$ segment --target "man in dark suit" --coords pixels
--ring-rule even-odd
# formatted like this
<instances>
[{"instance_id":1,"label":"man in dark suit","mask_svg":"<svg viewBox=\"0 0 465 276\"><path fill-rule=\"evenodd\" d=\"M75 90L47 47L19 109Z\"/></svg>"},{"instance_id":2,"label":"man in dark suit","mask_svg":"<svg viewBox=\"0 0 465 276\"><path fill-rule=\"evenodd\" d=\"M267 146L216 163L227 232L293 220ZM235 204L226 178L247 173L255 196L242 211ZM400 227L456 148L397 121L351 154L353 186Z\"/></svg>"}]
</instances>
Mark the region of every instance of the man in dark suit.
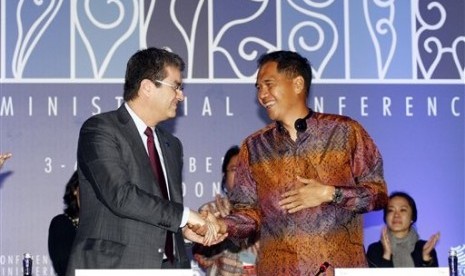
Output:
<instances>
[{"instance_id":1,"label":"man in dark suit","mask_svg":"<svg viewBox=\"0 0 465 276\"><path fill-rule=\"evenodd\" d=\"M119 109L91 117L83 125L80 132L77 154L81 205L79 226L68 266L67 275L74 275L75 269L152 268L189 268L190 264L185 251L184 237L196 242L202 242L203 238L188 229L187 224L204 225L204 221L197 213L183 206L182 187L181 182L183 158L182 144L178 139L158 126L161 122L176 116L177 104L184 99L182 88L182 72L185 64L178 55L161 49L151 48L136 52L128 61L124 87L124 103ZM149 156L154 144L158 152L163 179L159 179ZM164 245L174 241L174 261L170 257ZM151 142L147 142L148 135L153 135ZM164 186L168 191L168 195L163 194Z\"/></svg>"}]
</instances>

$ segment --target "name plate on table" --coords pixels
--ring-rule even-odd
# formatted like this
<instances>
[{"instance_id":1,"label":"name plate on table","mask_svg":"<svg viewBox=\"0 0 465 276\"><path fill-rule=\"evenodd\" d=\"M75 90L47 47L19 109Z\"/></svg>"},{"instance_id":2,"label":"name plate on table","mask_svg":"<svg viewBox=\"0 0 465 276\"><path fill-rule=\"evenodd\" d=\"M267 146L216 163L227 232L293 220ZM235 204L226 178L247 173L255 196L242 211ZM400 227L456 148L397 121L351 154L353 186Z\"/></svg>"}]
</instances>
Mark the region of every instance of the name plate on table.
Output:
<instances>
[{"instance_id":1,"label":"name plate on table","mask_svg":"<svg viewBox=\"0 0 465 276\"><path fill-rule=\"evenodd\" d=\"M426 268L335 268L335 276L394 276L392 275L399 276L449 276L449 270L447 267L431 268Z\"/></svg>"},{"instance_id":2,"label":"name plate on table","mask_svg":"<svg viewBox=\"0 0 465 276\"><path fill-rule=\"evenodd\" d=\"M76 269L75 276L193 276L194 274L193 269Z\"/></svg>"}]
</instances>

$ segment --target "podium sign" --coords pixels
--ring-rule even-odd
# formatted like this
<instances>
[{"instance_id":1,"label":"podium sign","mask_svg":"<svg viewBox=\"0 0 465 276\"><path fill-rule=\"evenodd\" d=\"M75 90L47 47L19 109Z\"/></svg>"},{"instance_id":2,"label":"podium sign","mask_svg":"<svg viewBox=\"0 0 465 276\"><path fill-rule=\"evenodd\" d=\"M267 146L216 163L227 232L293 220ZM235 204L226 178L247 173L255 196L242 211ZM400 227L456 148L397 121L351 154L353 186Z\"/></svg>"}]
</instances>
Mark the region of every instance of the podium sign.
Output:
<instances>
[{"instance_id":1,"label":"podium sign","mask_svg":"<svg viewBox=\"0 0 465 276\"><path fill-rule=\"evenodd\" d=\"M429 268L335 268L335 276L393 276L391 275L400 276L449 276L449 270L447 267L433 268L427 267Z\"/></svg>"},{"instance_id":2,"label":"podium sign","mask_svg":"<svg viewBox=\"0 0 465 276\"><path fill-rule=\"evenodd\" d=\"M76 269L75 276L129 276L127 275L134 276L193 276L194 274L193 269Z\"/></svg>"}]
</instances>

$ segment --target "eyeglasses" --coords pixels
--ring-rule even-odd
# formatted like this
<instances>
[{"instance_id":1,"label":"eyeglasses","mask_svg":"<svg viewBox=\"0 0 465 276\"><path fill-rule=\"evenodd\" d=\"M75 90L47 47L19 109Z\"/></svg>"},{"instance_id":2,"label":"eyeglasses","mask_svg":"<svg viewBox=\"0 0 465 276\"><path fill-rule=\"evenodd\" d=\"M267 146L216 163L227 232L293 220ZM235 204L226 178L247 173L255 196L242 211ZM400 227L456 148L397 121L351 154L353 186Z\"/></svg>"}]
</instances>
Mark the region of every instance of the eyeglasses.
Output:
<instances>
[{"instance_id":1,"label":"eyeglasses","mask_svg":"<svg viewBox=\"0 0 465 276\"><path fill-rule=\"evenodd\" d=\"M169 82L165 82L160 80L155 80L155 82L159 83L166 86L170 87L176 92L183 92L183 90L184 88L182 83L178 85L167 83Z\"/></svg>"}]
</instances>

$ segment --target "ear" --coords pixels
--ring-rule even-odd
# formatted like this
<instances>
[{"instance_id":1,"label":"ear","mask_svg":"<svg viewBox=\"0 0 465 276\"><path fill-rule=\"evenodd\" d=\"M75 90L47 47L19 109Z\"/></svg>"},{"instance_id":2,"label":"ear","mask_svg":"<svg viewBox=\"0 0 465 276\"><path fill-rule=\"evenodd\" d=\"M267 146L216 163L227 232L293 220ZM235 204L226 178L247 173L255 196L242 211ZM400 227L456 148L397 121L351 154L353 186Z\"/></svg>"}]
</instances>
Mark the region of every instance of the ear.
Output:
<instances>
[{"instance_id":1,"label":"ear","mask_svg":"<svg viewBox=\"0 0 465 276\"><path fill-rule=\"evenodd\" d=\"M140 84L139 92L140 96L146 95L147 97L150 92L154 85L155 84L151 81L147 79L143 79Z\"/></svg>"},{"instance_id":2,"label":"ear","mask_svg":"<svg viewBox=\"0 0 465 276\"><path fill-rule=\"evenodd\" d=\"M298 76L294 78L293 83L295 91L298 94L305 93L304 90L304 80L302 76Z\"/></svg>"}]
</instances>

